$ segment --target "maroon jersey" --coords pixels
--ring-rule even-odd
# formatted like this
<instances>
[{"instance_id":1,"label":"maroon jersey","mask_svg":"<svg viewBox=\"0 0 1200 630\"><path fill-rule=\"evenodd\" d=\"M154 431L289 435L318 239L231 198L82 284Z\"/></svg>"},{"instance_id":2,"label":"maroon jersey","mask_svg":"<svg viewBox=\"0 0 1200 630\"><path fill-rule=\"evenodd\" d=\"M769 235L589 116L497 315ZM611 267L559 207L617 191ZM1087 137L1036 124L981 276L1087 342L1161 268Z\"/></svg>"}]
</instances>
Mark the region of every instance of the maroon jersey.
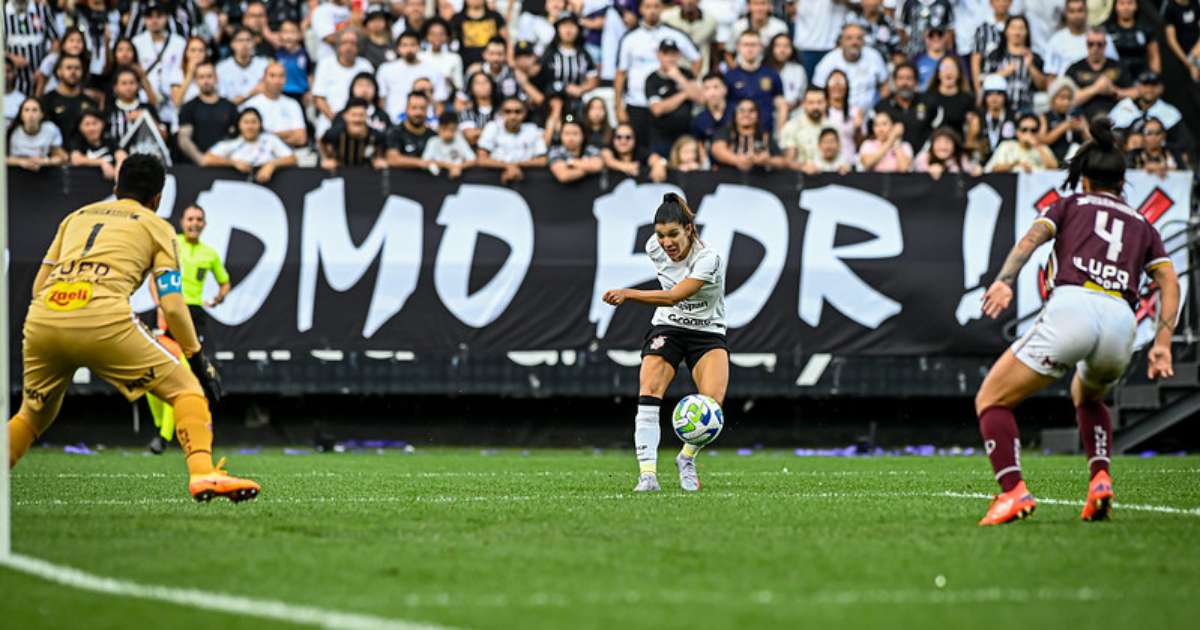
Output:
<instances>
[{"instance_id":1,"label":"maroon jersey","mask_svg":"<svg viewBox=\"0 0 1200 630\"><path fill-rule=\"evenodd\" d=\"M1052 256L1052 286L1073 285L1099 290L1122 297L1136 311L1142 273L1171 262L1157 230L1140 214L1115 195L1104 193L1084 193L1071 195L1058 201L1042 213L1037 221L1044 222L1054 231L1055 241Z\"/></svg>"}]
</instances>

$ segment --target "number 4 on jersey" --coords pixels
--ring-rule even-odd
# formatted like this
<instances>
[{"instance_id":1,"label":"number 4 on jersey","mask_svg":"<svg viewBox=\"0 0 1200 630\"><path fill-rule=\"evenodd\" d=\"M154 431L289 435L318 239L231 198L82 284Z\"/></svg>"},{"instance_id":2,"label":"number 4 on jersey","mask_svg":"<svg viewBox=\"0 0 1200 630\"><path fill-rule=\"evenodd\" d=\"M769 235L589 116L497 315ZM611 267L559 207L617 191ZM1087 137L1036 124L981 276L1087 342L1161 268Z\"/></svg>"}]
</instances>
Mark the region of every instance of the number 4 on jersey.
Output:
<instances>
[{"instance_id":1,"label":"number 4 on jersey","mask_svg":"<svg viewBox=\"0 0 1200 630\"><path fill-rule=\"evenodd\" d=\"M1116 217L1112 217L1112 228L1108 229L1109 217L1109 213L1105 211L1098 211L1095 215L1095 222L1094 233L1108 243L1108 247L1106 253L1107 260L1116 262L1123 247L1123 242L1124 222Z\"/></svg>"}]
</instances>

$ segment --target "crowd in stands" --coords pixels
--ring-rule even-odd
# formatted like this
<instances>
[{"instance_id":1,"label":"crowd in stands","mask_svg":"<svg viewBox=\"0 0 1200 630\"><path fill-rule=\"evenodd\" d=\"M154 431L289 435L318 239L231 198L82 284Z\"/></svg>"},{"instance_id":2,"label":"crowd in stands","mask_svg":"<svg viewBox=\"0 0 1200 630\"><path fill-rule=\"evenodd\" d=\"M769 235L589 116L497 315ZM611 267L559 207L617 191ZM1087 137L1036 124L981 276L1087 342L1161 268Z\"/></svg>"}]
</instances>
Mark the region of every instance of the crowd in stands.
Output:
<instances>
[{"instance_id":1,"label":"crowd in stands","mask_svg":"<svg viewBox=\"0 0 1200 630\"><path fill-rule=\"evenodd\" d=\"M1200 81L1200 0L1166 0L1159 6L1125 0L209 0L5 0L5 113L10 165L32 170L65 164L98 168L109 179L127 153L158 149L176 162L235 169L262 183L288 167L421 169L454 178L471 168L496 170L504 182L518 181L530 168L546 168L563 183L608 170L662 182L671 171L923 172L932 175L1060 169L1088 135L1088 117L1109 115L1123 135L1131 166L1158 173L1190 168L1194 143L1181 111L1164 100L1163 64L1183 64L1193 84Z\"/></svg>"}]
</instances>

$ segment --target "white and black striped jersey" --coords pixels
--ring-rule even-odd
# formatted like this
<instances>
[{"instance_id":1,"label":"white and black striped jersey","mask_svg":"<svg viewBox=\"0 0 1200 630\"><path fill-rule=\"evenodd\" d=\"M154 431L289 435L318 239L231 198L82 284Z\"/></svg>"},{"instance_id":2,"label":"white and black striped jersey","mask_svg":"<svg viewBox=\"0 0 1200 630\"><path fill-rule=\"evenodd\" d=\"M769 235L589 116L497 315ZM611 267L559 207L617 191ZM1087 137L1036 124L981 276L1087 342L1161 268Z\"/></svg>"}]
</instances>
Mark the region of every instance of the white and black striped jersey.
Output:
<instances>
[{"instance_id":1,"label":"white and black striped jersey","mask_svg":"<svg viewBox=\"0 0 1200 630\"><path fill-rule=\"evenodd\" d=\"M168 12L166 29L170 34L178 35L186 39L191 36L193 28L200 26L201 17L195 5L195 0L174 0L175 10ZM131 39L145 30L144 19L146 2L132 1L128 9L129 15L124 29L123 36Z\"/></svg>"},{"instance_id":2,"label":"white and black striped jersey","mask_svg":"<svg viewBox=\"0 0 1200 630\"><path fill-rule=\"evenodd\" d=\"M50 8L47 3L30 0L21 6L15 0L5 0L4 5L4 23L6 54L23 57L28 63L22 68L13 67L17 89L27 94L34 94L34 75L53 44L60 36L58 25Z\"/></svg>"},{"instance_id":3,"label":"white and black striped jersey","mask_svg":"<svg viewBox=\"0 0 1200 630\"><path fill-rule=\"evenodd\" d=\"M568 85L577 85L581 84L590 77L598 75L598 68L588 53L581 49L565 49L555 46L547 49L542 60L542 71L547 77L546 83L549 87L551 95L563 93Z\"/></svg>"}]
</instances>

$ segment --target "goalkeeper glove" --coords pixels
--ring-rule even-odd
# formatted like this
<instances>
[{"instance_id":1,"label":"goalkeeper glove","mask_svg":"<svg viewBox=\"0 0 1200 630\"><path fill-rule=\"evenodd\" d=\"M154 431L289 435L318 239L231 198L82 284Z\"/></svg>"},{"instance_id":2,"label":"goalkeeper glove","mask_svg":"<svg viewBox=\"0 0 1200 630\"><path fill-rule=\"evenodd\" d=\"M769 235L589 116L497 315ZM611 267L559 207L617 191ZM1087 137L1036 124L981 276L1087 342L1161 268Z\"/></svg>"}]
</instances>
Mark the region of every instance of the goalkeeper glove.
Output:
<instances>
[{"instance_id":1,"label":"goalkeeper glove","mask_svg":"<svg viewBox=\"0 0 1200 630\"><path fill-rule=\"evenodd\" d=\"M203 351L199 351L187 359L191 371L197 376L206 396L210 403L218 403L223 394L223 387L220 375L215 366Z\"/></svg>"}]
</instances>

